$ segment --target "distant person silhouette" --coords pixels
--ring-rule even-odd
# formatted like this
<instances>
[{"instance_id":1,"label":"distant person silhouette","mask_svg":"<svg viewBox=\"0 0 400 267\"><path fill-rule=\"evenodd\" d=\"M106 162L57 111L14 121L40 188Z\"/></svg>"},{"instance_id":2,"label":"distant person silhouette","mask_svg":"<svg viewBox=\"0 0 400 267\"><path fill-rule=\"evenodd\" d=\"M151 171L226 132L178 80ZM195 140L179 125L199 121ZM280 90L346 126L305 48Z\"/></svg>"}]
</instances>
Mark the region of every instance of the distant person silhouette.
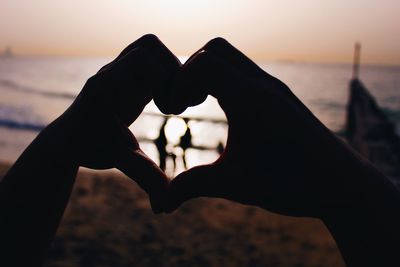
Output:
<instances>
[{"instance_id":1,"label":"distant person silhouette","mask_svg":"<svg viewBox=\"0 0 400 267\"><path fill-rule=\"evenodd\" d=\"M159 155L159 166L164 172L166 169L166 164L168 157L170 157L173 163L173 168L171 172L173 174L175 173L176 165L176 156L173 152L168 152L166 148L168 143L168 141L165 134L165 128L169 118L165 118L163 123L160 128L159 135L157 139L154 142L157 148Z\"/></svg>"},{"instance_id":2,"label":"distant person silhouette","mask_svg":"<svg viewBox=\"0 0 400 267\"><path fill-rule=\"evenodd\" d=\"M189 120L188 118L184 118L184 119L186 126L186 130L183 136L181 136L179 144L183 151L182 158L184 164L184 168L187 169L186 151L187 149L192 147L192 136L190 128L188 124Z\"/></svg>"},{"instance_id":3,"label":"distant person silhouette","mask_svg":"<svg viewBox=\"0 0 400 267\"><path fill-rule=\"evenodd\" d=\"M160 128L158 137L154 142L157 148L159 155L159 166L164 172L166 168L166 161L168 154L166 150L166 147L168 143L165 133L165 127L168 121L168 118L164 118L164 121Z\"/></svg>"},{"instance_id":4,"label":"distant person silhouette","mask_svg":"<svg viewBox=\"0 0 400 267\"><path fill-rule=\"evenodd\" d=\"M216 149L216 150L219 155L223 155L222 154L224 150L224 146L222 142L220 141L217 146Z\"/></svg>"}]
</instances>

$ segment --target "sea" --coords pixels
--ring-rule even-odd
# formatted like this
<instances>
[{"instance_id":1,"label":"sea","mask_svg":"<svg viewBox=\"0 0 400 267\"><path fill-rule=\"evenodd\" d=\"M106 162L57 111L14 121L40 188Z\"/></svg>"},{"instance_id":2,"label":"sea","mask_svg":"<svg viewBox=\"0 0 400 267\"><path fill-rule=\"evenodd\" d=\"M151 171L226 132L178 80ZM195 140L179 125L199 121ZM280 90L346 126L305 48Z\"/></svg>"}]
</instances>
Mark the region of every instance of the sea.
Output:
<instances>
[{"instance_id":1,"label":"sea","mask_svg":"<svg viewBox=\"0 0 400 267\"><path fill-rule=\"evenodd\" d=\"M73 101L89 77L96 73L100 68L112 59L96 57L29 57L16 56L0 58L0 161L13 163L44 127L61 114ZM344 129L352 68L351 64L324 64L275 61L269 62L256 62L266 71L286 83L294 93L313 113L318 119L334 132L340 134ZM167 150L171 155L167 160L167 172L171 175L196 165L211 162L218 158L220 152L218 147L226 143L228 125L224 114L214 97L208 97L206 101L197 107L191 107L179 116L168 117L165 132L168 141ZM400 133L400 66L361 65L360 78L395 125L398 133ZM155 162L159 163L159 155L154 141L159 135L161 126L165 119L152 101L146 107L142 115L129 127L140 142L141 147ZM192 139L192 147L184 150L179 146L180 138L188 128L190 128ZM186 160L186 167L183 160L184 155ZM188 123L182 118L189 118Z\"/></svg>"}]
</instances>

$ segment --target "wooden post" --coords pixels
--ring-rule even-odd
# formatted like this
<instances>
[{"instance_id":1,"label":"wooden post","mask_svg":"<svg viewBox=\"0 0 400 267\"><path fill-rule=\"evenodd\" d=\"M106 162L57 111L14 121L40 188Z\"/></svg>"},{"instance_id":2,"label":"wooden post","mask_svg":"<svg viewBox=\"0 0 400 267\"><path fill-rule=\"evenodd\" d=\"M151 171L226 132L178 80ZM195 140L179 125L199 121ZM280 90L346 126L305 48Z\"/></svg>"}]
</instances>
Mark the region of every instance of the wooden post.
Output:
<instances>
[{"instance_id":1,"label":"wooden post","mask_svg":"<svg viewBox=\"0 0 400 267\"><path fill-rule=\"evenodd\" d=\"M353 61L353 79L358 79L359 75L360 56L361 49L361 45L358 41L357 43L356 41L355 46Z\"/></svg>"}]
</instances>

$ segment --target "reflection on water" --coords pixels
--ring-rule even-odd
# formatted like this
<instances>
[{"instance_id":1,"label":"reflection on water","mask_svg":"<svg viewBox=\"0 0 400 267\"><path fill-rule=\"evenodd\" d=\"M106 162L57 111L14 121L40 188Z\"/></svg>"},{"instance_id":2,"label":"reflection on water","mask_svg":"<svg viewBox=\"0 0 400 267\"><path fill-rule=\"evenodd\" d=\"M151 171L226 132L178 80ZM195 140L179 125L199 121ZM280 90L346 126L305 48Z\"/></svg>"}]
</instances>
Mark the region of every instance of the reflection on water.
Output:
<instances>
[{"instance_id":1,"label":"reflection on water","mask_svg":"<svg viewBox=\"0 0 400 267\"><path fill-rule=\"evenodd\" d=\"M172 177L184 170L196 165L213 162L223 151L226 142L227 134L227 125L226 120L220 120L205 118L181 116L166 116L156 113L145 113L142 115L145 122L152 120L148 117L156 117L161 118L161 123L158 129L158 135L155 139L149 138L138 138L141 144L146 143L151 146L153 144L156 148L157 155L153 149L149 149L149 146L142 146L143 150L149 155L154 155L152 158L159 163L160 168L165 171L168 175ZM211 128L212 138L205 138L207 128ZM205 160L200 159L205 158Z\"/></svg>"}]
</instances>

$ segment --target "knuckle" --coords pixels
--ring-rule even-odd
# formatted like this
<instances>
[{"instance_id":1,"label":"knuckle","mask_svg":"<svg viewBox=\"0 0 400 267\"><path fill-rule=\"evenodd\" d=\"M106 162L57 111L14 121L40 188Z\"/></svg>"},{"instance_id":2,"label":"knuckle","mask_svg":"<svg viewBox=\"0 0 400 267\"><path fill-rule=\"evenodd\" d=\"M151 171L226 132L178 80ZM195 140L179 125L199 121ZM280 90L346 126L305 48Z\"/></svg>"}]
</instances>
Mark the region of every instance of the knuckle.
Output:
<instances>
[{"instance_id":1,"label":"knuckle","mask_svg":"<svg viewBox=\"0 0 400 267\"><path fill-rule=\"evenodd\" d=\"M147 34L145 35L144 35L139 39L141 43L145 46L159 46L161 43L160 39L154 34Z\"/></svg>"},{"instance_id":2,"label":"knuckle","mask_svg":"<svg viewBox=\"0 0 400 267\"><path fill-rule=\"evenodd\" d=\"M201 50L194 58L192 58L190 62L187 63L183 70L192 71L192 69L201 68L205 67L206 66L208 61L209 61L210 55L210 53L205 50Z\"/></svg>"},{"instance_id":3,"label":"knuckle","mask_svg":"<svg viewBox=\"0 0 400 267\"><path fill-rule=\"evenodd\" d=\"M96 74L88 79L85 84L81 92L78 96L77 99L81 101L92 100L97 99L98 89L98 88L101 83L99 80L98 75Z\"/></svg>"},{"instance_id":4,"label":"knuckle","mask_svg":"<svg viewBox=\"0 0 400 267\"><path fill-rule=\"evenodd\" d=\"M205 48L209 49L216 48L222 48L230 46L230 44L227 40L222 37L216 37L209 41L205 46Z\"/></svg>"},{"instance_id":5,"label":"knuckle","mask_svg":"<svg viewBox=\"0 0 400 267\"><path fill-rule=\"evenodd\" d=\"M92 76L86 81L85 87L92 88L98 87L102 82L103 78L102 80L101 75L97 74L96 74Z\"/></svg>"},{"instance_id":6,"label":"knuckle","mask_svg":"<svg viewBox=\"0 0 400 267\"><path fill-rule=\"evenodd\" d=\"M152 41L159 41L158 37L154 34L150 33L143 35L140 39Z\"/></svg>"},{"instance_id":7,"label":"knuckle","mask_svg":"<svg viewBox=\"0 0 400 267\"><path fill-rule=\"evenodd\" d=\"M104 92L104 88L107 88L109 85L109 79L105 77L105 76L102 72L101 74L97 73L88 79L85 84L82 91L82 97L84 97L84 99L90 99L94 101L98 101L101 99Z\"/></svg>"},{"instance_id":8,"label":"knuckle","mask_svg":"<svg viewBox=\"0 0 400 267\"><path fill-rule=\"evenodd\" d=\"M167 69L169 72L173 72L177 70L180 66L181 64L178 59L161 41L156 35L152 34L146 34L139 39L139 43L140 49L146 49L151 52L151 57L155 57L156 58L162 62L163 67Z\"/></svg>"}]
</instances>

